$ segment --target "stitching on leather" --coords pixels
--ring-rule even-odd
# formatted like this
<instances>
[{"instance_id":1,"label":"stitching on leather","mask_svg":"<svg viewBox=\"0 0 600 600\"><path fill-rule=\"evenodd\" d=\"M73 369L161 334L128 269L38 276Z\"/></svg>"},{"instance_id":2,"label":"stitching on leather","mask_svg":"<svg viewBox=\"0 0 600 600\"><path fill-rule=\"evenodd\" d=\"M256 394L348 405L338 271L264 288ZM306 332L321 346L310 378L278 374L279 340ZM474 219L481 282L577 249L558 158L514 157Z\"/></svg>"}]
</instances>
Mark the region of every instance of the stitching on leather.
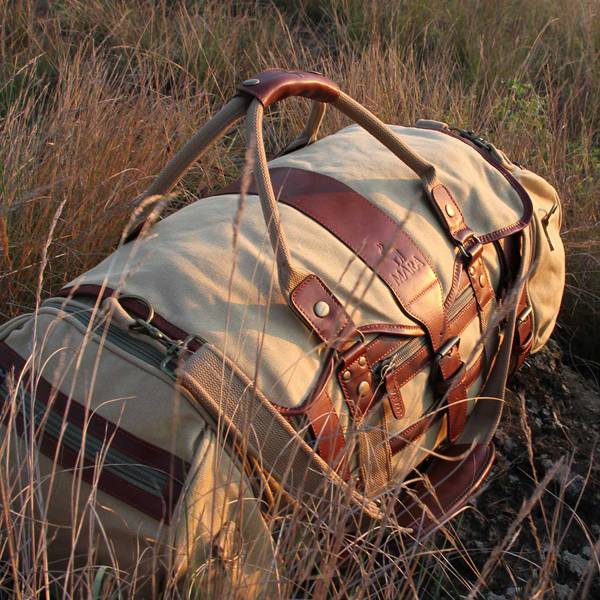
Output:
<instances>
[{"instance_id":1,"label":"stitching on leather","mask_svg":"<svg viewBox=\"0 0 600 600\"><path fill-rule=\"evenodd\" d=\"M398 386L392 379L392 389L388 391L388 395L390 402L396 409L395 412L399 415L395 418L401 419L405 413L405 408L404 403L402 399L402 395Z\"/></svg>"},{"instance_id":2,"label":"stitching on leather","mask_svg":"<svg viewBox=\"0 0 600 600\"><path fill-rule=\"evenodd\" d=\"M349 188L359 198L364 201L374 210L378 213L395 228L394 235L395 239L399 235L404 236L417 250L433 273L434 279L434 283L438 285L442 299L443 297L443 290L439 279L428 257L423 250L406 231L400 228L400 224L394 221L390 216L369 200L360 194ZM326 229L330 231L347 246L354 251L357 256L367 264L358 254L358 250L354 243L343 236L339 233L339 229L333 223L331 226L325 225L322 219L315 215L309 208L302 207L283 198L279 200L284 204L291 206L295 208L304 214L308 215ZM394 290L392 284L388 281L389 277L381 273L374 268L367 265L382 279ZM444 316L444 324L447 321L442 302L442 312ZM345 187L349 187L342 183L335 181ZM414 299L407 304L411 304ZM414 315L410 315L417 319Z\"/></svg>"},{"instance_id":3,"label":"stitching on leather","mask_svg":"<svg viewBox=\"0 0 600 600\"><path fill-rule=\"evenodd\" d=\"M418 325L409 325L380 323L376 323L372 324L369 324L358 327L359 331L370 331L382 329L391 330L403 331L410 335L409 331L410 332L417 332L420 334L424 334L422 327Z\"/></svg>"},{"instance_id":4,"label":"stitching on leather","mask_svg":"<svg viewBox=\"0 0 600 600\"><path fill-rule=\"evenodd\" d=\"M319 334L322 339L329 341L325 335L326 329L319 328L317 324L302 308L297 298L303 288L308 285L314 280L320 288L331 302L339 309L332 317L339 316L340 312L345 315L345 319L340 327L335 333L335 338L345 328L350 320L349 316L345 312L345 310L341 304L337 299L325 286L316 275L310 274L292 291L291 298L295 308L300 312Z\"/></svg>"},{"instance_id":5,"label":"stitching on leather","mask_svg":"<svg viewBox=\"0 0 600 600\"><path fill-rule=\"evenodd\" d=\"M406 340L399 340L397 343L393 344L391 348L390 348L382 354L376 354L376 358L374 359L374 363L384 359L397 350ZM378 338L377 338L367 345L367 353L369 350L374 351L377 346L384 343Z\"/></svg>"},{"instance_id":6,"label":"stitching on leather","mask_svg":"<svg viewBox=\"0 0 600 600\"><path fill-rule=\"evenodd\" d=\"M461 229L454 234L452 234L452 229L449 222L443 217L445 222L447 223L448 228L453 236L459 233L464 230L470 229L465 221L464 215L461 209L450 190L443 184L439 184L433 188L432 193L435 189L440 188L444 189L448 195L454 207L458 212L460 216L461 222L466 226L462 229ZM442 208L436 199L436 203L441 211L443 213ZM434 198L435 200L435 194L433 193Z\"/></svg>"}]
</instances>

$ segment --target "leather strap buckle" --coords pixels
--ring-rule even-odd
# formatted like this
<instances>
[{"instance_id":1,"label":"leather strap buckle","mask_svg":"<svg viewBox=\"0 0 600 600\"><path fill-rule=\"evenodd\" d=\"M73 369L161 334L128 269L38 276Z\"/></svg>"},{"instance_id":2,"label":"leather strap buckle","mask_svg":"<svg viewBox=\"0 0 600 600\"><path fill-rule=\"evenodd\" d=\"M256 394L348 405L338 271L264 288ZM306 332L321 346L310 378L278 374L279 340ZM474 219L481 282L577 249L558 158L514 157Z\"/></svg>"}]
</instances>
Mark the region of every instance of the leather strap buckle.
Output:
<instances>
[{"instance_id":1,"label":"leather strap buckle","mask_svg":"<svg viewBox=\"0 0 600 600\"><path fill-rule=\"evenodd\" d=\"M469 238L462 242L457 242L458 247L461 253L466 260L471 260L475 259L479 256L483 249L483 245L477 236L473 233Z\"/></svg>"},{"instance_id":2,"label":"leather strap buckle","mask_svg":"<svg viewBox=\"0 0 600 600\"><path fill-rule=\"evenodd\" d=\"M435 355L434 359L437 363L442 359L450 354L454 347L458 345L461 339L460 336L454 336L446 341L438 350Z\"/></svg>"}]
</instances>

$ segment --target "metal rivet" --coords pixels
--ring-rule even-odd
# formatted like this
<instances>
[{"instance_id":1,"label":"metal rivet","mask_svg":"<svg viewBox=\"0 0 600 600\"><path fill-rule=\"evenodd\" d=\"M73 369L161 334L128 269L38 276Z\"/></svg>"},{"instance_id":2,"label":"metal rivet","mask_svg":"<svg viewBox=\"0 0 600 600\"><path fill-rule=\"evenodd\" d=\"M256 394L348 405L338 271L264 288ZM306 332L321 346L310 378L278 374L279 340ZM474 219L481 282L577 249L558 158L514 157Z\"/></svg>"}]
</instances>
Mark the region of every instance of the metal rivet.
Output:
<instances>
[{"instance_id":1,"label":"metal rivet","mask_svg":"<svg viewBox=\"0 0 600 600\"><path fill-rule=\"evenodd\" d=\"M368 394L370 392L371 388L370 384L366 381L362 381L358 386L358 392L359 396L364 396Z\"/></svg>"},{"instance_id":2,"label":"metal rivet","mask_svg":"<svg viewBox=\"0 0 600 600\"><path fill-rule=\"evenodd\" d=\"M364 366L367 364L367 360L366 357L362 356L361 356L358 361L358 363L360 366Z\"/></svg>"},{"instance_id":3,"label":"metal rivet","mask_svg":"<svg viewBox=\"0 0 600 600\"><path fill-rule=\"evenodd\" d=\"M471 276L474 276L476 272L476 270L474 266L470 266L472 267L469 267L468 271Z\"/></svg>"},{"instance_id":4,"label":"metal rivet","mask_svg":"<svg viewBox=\"0 0 600 600\"><path fill-rule=\"evenodd\" d=\"M342 375L343 380L347 381L351 379L352 375L350 370L347 370L343 372Z\"/></svg>"},{"instance_id":5,"label":"metal rivet","mask_svg":"<svg viewBox=\"0 0 600 600\"><path fill-rule=\"evenodd\" d=\"M481 287L484 287L485 285L485 278L483 274L482 273L479 277L479 283Z\"/></svg>"},{"instance_id":6,"label":"metal rivet","mask_svg":"<svg viewBox=\"0 0 600 600\"><path fill-rule=\"evenodd\" d=\"M256 78L250 78L252 79L248 79L242 82L242 85L247 86L252 86L256 85L260 83L260 80Z\"/></svg>"},{"instance_id":7,"label":"metal rivet","mask_svg":"<svg viewBox=\"0 0 600 600\"><path fill-rule=\"evenodd\" d=\"M450 204L449 203L445 205L445 210L447 214L450 217L454 217L456 213L454 207Z\"/></svg>"},{"instance_id":8,"label":"metal rivet","mask_svg":"<svg viewBox=\"0 0 600 600\"><path fill-rule=\"evenodd\" d=\"M324 301L320 301L315 304L313 309L315 314L319 317L323 318L328 316L330 312L330 307L328 303Z\"/></svg>"}]
</instances>

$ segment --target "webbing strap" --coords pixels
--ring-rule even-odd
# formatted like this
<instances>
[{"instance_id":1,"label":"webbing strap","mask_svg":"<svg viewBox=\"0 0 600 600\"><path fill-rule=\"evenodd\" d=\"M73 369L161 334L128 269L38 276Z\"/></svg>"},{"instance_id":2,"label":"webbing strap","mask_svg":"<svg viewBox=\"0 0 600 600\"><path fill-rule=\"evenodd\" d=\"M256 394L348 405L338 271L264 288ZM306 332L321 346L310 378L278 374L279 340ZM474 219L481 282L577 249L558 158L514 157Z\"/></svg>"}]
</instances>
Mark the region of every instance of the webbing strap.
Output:
<instances>
[{"instance_id":1,"label":"webbing strap","mask_svg":"<svg viewBox=\"0 0 600 600\"><path fill-rule=\"evenodd\" d=\"M298 499L313 504L323 497L327 497L327 486L339 487L359 514L376 519L383 517L376 505L354 489L349 490L348 486L300 436L246 375L240 371L234 363L213 346L205 344L177 370L180 383L208 412L222 429L230 434L258 460L264 470L274 475L284 488Z\"/></svg>"}]
</instances>

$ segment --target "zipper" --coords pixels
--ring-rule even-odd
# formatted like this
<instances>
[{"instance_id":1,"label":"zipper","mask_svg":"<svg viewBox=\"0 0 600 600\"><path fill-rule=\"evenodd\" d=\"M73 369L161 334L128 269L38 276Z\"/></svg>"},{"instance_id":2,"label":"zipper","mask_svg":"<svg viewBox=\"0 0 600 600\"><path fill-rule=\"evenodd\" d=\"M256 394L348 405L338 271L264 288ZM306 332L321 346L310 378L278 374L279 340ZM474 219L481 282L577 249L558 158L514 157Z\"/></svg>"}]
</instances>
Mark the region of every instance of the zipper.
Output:
<instances>
[{"instance_id":1,"label":"zipper","mask_svg":"<svg viewBox=\"0 0 600 600\"><path fill-rule=\"evenodd\" d=\"M391 355L377 364L374 369L376 377L383 381L387 373L397 368L428 344L422 336L421 338L415 338L411 340ZM449 315L450 320L455 319L474 297L470 287L466 287L460 294L453 304L452 309Z\"/></svg>"},{"instance_id":2,"label":"zipper","mask_svg":"<svg viewBox=\"0 0 600 600\"><path fill-rule=\"evenodd\" d=\"M91 315L93 309L80 306L58 299L45 301L44 306L57 309L74 318L96 335L104 338L122 350L141 360L150 366L164 372L172 379L176 379L175 370L178 360L186 353L191 352L190 344L193 340L201 345L207 342L198 336L189 336L182 340L175 340L144 319L136 318L134 322L130 327L130 331L146 336L163 346L164 351L135 339L125 330L111 323L107 323L103 318L98 318Z\"/></svg>"}]
</instances>

